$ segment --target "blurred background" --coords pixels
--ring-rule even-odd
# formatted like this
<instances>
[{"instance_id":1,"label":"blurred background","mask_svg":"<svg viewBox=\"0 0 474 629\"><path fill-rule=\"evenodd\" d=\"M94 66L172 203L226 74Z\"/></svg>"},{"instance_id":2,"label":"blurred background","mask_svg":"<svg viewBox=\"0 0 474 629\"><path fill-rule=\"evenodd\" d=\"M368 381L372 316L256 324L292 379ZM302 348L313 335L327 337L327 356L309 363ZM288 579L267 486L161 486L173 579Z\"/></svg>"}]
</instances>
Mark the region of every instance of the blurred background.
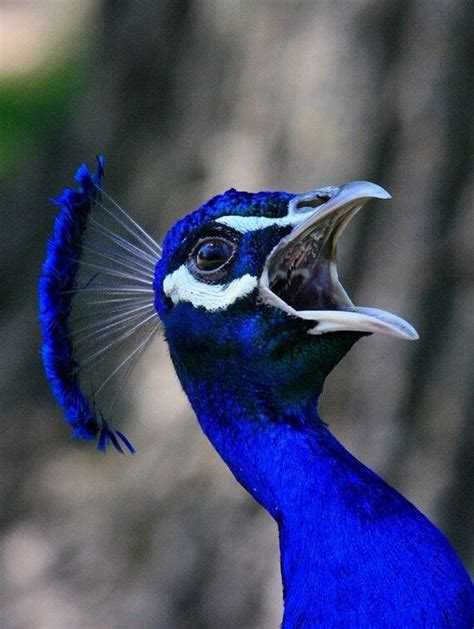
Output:
<instances>
[{"instance_id":1,"label":"blurred background","mask_svg":"<svg viewBox=\"0 0 474 629\"><path fill-rule=\"evenodd\" d=\"M163 341L155 340L135 371L131 391L132 411L121 426L139 449L136 457L98 454L90 444L73 443L49 391L40 364L36 287L47 240L56 211L47 199L71 183L77 165L106 154L106 188L158 240L176 219L226 188L306 190L356 179L374 180L392 192L393 201L372 204L355 218L340 245L340 274L355 302L397 312L416 326L422 338L415 344L377 335L360 342L330 377L321 403L321 414L347 448L406 495L447 534L467 565L473 568L473 442L467 419L473 404L473 258L472 79L474 4L468 0L203 1L6 0L0 6L1 343L0 510L0 626L11 628L275 628L281 619L281 593L276 526L267 514L244 492L204 438L175 377Z\"/></svg>"}]
</instances>

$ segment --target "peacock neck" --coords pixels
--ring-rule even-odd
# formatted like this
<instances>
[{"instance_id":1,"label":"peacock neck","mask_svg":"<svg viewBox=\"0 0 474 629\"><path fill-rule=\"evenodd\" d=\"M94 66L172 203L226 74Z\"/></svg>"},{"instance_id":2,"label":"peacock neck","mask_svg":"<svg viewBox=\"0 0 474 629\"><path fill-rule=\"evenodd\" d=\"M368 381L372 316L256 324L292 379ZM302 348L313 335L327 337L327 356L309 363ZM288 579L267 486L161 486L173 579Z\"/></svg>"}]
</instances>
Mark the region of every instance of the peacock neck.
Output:
<instances>
[{"instance_id":1,"label":"peacock neck","mask_svg":"<svg viewBox=\"0 0 474 629\"><path fill-rule=\"evenodd\" d=\"M204 431L237 479L274 518L279 528L285 608L283 627L343 626L357 626L363 620L366 626L426 626L419 613L440 618L446 597L455 602L459 598L458 585L462 581L465 593L470 584L449 544L419 512L399 494L345 450L320 419L315 401L295 407L282 406L243 380L233 388L224 377L220 382L187 381L185 388ZM444 588L439 599L426 593L428 584L439 567L439 575L449 570L458 580L451 590ZM387 601L387 583L397 594ZM452 618L465 618L462 608L459 615ZM419 603L414 607L412 601L414 595Z\"/></svg>"},{"instance_id":2,"label":"peacock neck","mask_svg":"<svg viewBox=\"0 0 474 629\"><path fill-rule=\"evenodd\" d=\"M349 534L351 526L349 517L341 521L341 515L349 512L342 502L351 502L353 491L351 478L363 476L363 466L350 456L330 433L318 416L315 404L289 409L269 407L267 401L257 394L252 395L252 409L245 406L245 397L216 387L212 391L207 384L204 390L199 387L193 388L188 393L204 431L237 479L272 516L278 524L280 536L282 577L285 596L285 608L289 608L296 593L305 600L311 600L311 596L303 597L307 589L318 587L330 570L327 546L332 543L344 520ZM255 404L255 399L262 399L261 404Z\"/></svg>"},{"instance_id":3,"label":"peacock neck","mask_svg":"<svg viewBox=\"0 0 474 629\"><path fill-rule=\"evenodd\" d=\"M301 514L319 512L322 506L319 497L327 504L331 491L342 485L352 486L353 478L382 481L348 453L330 432L318 415L316 399L308 400L303 404L290 407L250 385L245 387L245 378L236 383L235 390L227 383L195 382L187 385L186 391L205 433L238 480L275 519L279 523L284 522L289 524L295 513L301 519Z\"/></svg>"}]
</instances>

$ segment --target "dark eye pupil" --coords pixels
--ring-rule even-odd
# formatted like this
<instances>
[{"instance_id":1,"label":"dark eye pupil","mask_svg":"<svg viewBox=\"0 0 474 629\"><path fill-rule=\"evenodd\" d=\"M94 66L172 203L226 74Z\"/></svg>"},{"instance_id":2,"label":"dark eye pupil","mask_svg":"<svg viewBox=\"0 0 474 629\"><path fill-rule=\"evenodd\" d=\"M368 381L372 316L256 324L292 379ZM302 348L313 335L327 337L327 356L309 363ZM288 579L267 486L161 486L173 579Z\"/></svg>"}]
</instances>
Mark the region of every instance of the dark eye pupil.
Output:
<instances>
[{"instance_id":1,"label":"dark eye pupil","mask_svg":"<svg viewBox=\"0 0 474 629\"><path fill-rule=\"evenodd\" d=\"M220 240L211 240L202 244L198 249L196 253L196 263L199 269L204 271L208 271L217 269L225 263L232 256L232 248L230 244Z\"/></svg>"}]
</instances>

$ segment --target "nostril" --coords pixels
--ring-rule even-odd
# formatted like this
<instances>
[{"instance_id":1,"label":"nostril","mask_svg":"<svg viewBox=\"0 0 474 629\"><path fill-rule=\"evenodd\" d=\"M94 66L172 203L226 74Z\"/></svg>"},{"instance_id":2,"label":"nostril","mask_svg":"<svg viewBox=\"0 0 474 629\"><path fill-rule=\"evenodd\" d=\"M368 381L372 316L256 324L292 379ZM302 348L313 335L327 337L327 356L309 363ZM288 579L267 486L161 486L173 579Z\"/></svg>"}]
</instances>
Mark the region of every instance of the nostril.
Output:
<instances>
[{"instance_id":1,"label":"nostril","mask_svg":"<svg viewBox=\"0 0 474 629\"><path fill-rule=\"evenodd\" d=\"M295 208L297 210L302 210L306 208L312 208L314 209L328 202L332 197L327 193L317 193L313 198L307 199L302 199L296 203Z\"/></svg>"}]
</instances>

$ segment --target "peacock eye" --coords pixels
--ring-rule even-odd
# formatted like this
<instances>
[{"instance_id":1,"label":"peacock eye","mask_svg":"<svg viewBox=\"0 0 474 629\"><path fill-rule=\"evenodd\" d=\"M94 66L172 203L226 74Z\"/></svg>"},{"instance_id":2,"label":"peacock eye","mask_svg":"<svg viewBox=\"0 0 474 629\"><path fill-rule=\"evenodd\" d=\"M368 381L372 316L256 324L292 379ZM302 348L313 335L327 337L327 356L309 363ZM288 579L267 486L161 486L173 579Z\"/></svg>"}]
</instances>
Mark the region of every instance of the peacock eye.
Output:
<instances>
[{"instance_id":1,"label":"peacock eye","mask_svg":"<svg viewBox=\"0 0 474 629\"><path fill-rule=\"evenodd\" d=\"M235 245L227 240L220 238L210 238L198 244L193 253L193 259L195 266L199 271L206 272L216 271L222 267L233 258L235 251Z\"/></svg>"}]
</instances>

